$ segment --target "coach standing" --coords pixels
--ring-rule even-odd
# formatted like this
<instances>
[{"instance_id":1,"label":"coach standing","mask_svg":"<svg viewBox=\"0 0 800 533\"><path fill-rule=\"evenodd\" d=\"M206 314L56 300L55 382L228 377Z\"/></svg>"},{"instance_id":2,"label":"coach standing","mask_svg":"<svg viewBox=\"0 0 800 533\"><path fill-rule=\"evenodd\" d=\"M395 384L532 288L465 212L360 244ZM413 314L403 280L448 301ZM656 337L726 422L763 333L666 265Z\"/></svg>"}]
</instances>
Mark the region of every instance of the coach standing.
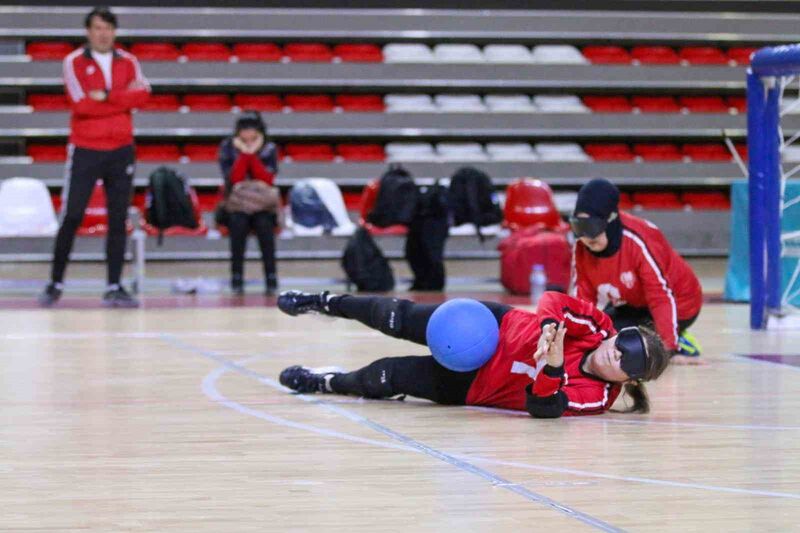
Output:
<instances>
[{"instance_id":1,"label":"coach standing","mask_svg":"<svg viewBox=\"0 0 800 533\"><path fill-rule=\"evenodd\" d=\"M63 66L65 88L72 108L68 154L65 172L66 183L62 196L61 225L56 238L50 282L38 299L43 306L54 305L62 294L65 269L76 234L96 181L102 178L107 198L108 230L106 245L108 286L103 297L104 305L111 307L135 307L139 304L120 284L126 244L126 220L132 192L135 154L133 140L132 109L143 104L149 96L150 88L137 60L132 54L114 48L117 18L108 8L95 8L84 18L88 44L74 51L64 59Z\"/></svg>"}]
</instances>

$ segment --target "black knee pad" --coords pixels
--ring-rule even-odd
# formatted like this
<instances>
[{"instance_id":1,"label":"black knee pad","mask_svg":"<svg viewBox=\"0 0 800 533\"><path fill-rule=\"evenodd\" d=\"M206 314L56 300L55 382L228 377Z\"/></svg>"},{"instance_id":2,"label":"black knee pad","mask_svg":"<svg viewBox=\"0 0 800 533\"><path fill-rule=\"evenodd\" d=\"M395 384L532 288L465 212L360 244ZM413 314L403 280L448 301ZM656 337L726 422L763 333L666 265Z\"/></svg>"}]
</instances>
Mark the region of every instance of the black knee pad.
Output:
<instances>
[{"instance_id":1,"label":"black knee pad","mask_svg":"<svg viewBox=\"0 0 800 533\"><path fill-rule=\"evenodd\" d=\"M397 338L401 337L406 311L411 302L394 298L379 298L373 305L371 311L371 324L384 334Z\"/></svg>"},{"instance_id":2,"label":"black knee pad","mask_svg":"<svg viewBox=\"0 0 800 533\"><path fill-rule=\"evenodd\" d=\"M366 367L362 372L360 377L364 396L370 398L387 398L395 395L392 384L392 372L393 366L391 358L384 358L375 361Z\"/></svg>"}]
</instances>

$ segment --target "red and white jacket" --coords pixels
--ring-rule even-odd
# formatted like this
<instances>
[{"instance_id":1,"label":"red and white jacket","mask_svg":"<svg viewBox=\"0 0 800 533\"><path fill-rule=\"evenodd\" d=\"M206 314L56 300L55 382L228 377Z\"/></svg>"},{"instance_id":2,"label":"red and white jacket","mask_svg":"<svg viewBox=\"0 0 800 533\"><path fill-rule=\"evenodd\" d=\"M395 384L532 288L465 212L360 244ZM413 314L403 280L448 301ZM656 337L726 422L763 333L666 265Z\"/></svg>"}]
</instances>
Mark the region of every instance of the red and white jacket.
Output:
<instances>
[{"instance_id":1,"label":"red and white jacket","mask_svg":"<svg viewBox=\"0 0 800 533\"><path fill-rule=\"evenodd\" d=\"M490 360L480 368L468 392L466 403L470 405L482 405L529 411L534 417L550 417L601 414L612 406L621 390L620 385L604 381L580 370L585 357L599 346L602 341L616 334L610 318L592 304L558 292L545 292L541 298L536 313L516 308L505 314L501 323L498 347ZM556 369L547 365L545 360L537 361L533 358L543 325L564 320L567 330L564 343L564 366Z\"/></svg>"},{"instance_id":2,"label":"red and white jacket","mask_svg":"<svg viewBox=\"0 0 800 533\"><path fill-rule=\"evenodd\" d=\"M111 88L107 89L106 82L100 67L93 58L88 47L77 49L65 57L63 64L63 73L66 92L72 108L70 143L77 147L95 150L113 150L133 143L132 109L145 103L150 93L150 86L143 74L137 59L131 54L122 50L114 49L112 59ZM95 101L89 97L89 93L95 90L107 91L107 99L103 101ZM134 81L139 82L144 88L128 89Z\"/></svg>"},{"instance_id":3,"label":"red and white jacket","mask_svg":"<svg viewBox=\"0 0 800 533\"><path fill-rule=\"evenodd\" d=\"M596 257L579 241L575 245L573 276L573 293L579 298L593 302L602 310L608 304L615 306L629 306L648 309L653 317L657 332L668 349L676 350L678 341L678 321L692 318L699 313L702 305L702 289L699 281L689 265L670 245L660 230L651 222L620 211L623 234L620 249L611 257Z\"/></svg>"}]
</instances>

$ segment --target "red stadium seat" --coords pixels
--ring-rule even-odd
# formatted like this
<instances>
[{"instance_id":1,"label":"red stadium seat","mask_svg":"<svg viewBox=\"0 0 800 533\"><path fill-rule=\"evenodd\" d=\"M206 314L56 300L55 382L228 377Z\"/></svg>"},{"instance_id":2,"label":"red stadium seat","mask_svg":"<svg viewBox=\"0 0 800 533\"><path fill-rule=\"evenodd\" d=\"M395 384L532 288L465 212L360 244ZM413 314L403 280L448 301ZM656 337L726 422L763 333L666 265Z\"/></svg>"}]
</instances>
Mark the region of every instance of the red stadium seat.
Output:
<instances>
[{"instance_id":1,"label":"red stadium seat","mask_svg":"<svg viewBox=\"0 0 800 533\"><path fill-rule=\"evenodd\" d=\"M173 144L136 144L136 159L142 161L178 161L181 156L178 146Z\"/></svg>"},{"instance_id":2,"label":"red stadium seat","mask_svg":"<svg viewBox=\"0 0 800 533\"><path fill-rule=\"evenodd\" d=\"M32 94L27 96L27 105L31 106L36 111L64 111L70 109L70 104L65 94Z\"/></svg>"},{"instance_id":3,"label":"red stadium seat","mask_svg":"<svg viewBox=\"0 0 800 533\"><path fill-rule=\"evenodd\" d=\"M213 212L222 198L219 190L215 190L211 191L200 191L197 195L199 206L201 212Z\"/></svg>"},{"instance_id":4,"label":"red stadium seat","mask_svg":"<svg viewBox=\"0 0 800 533\"><path fill-rule=\"evenodd\" d=\"M647 143L634 143L633 148L634 154L640 157L645 161L653 162L654 161L681 161L683 157L676 145L664 143L657 143L653 144Z\"/></svg>"},{"instance_id":5,"label":"red stadium seat","mask_svg":"<svg viewBox=\"0 0 800 533\"><path fill-rule=\"evenodd\" d=\"M682 147L682 152L685 156L689 157L694 161L722 161L727 162L731 161L732 156L725 145L721 144L684 144Z\"/></svg>"},{"instance_id":6,"label":"red stadium seat","mask_svg":"<svg viewBox=\"0 0 800 533\"><path fill-rule=\"evenodd\" d=\"M190 61L229 61L231 54L231 50L225 45L221 43L207 42L194 42L185 44L182 48L182 53Z\"/></svg>"},{"instance_id":7,"label":"red stadium seat","mask_svg":"<svg viewBox=\"0 0 800 533\"><path fill-rule=\"evenodd\" d=\"M190 228L182 226L172 226L160 232L159 229L149 224L144 217L139 218L140 224L142 228L148 236L156 236L160 233L166 236L203 236L208 233L208 229L203 219L201 206L196 192L193 187L189 187L189 194L195 214L195 220L198 226L197 228Z\"/></svg>"},{"instance_id":8,"label":"red stadium seat","mask_svg":"<svg viewBox=\"0 0 800 533\"><path fill-rule=\"evenodd\" d=\"M33 158L34 162L62 162L67 160L67 150L65 145L32 144L27 146L27 155Z\"/></svg>"},{"instance_id":9,"label":"red stadium seat","mask_svg":"<svg viewBox=\"0 0 800 533\"><path fill-rule=\"evenodd\" d=\"M630 64L632 59L628 51L619 46L587 46L582 49L583 54L592 64Z\"/></svg>"},{"instance_id":10,"label":"red stadium seat","mask_svg":"<svg viewBox=\"0 0 800 533\"><path fill-rule=\"evenodd\" d=\"M619 208L623 210L631 210L634 206L629 193L622 191L620 193Z\"/></svg>"},{"instance_id":11,"label":"red stadium seat","mask_svg":"<svg viewBox=\"0 0 800 533\"><path fill-rule=\"evenodd\" d=\"M634 159L634 156L627 144L621 143L589 143L584 146L584 150L594 161L630 161Z\"/></svg>"},{"instance_id":12,"label":"red stadium seat","mask_svg":"<svg viewBox=\"0 0 800 533\"><path fill-rule=\"evenodd\" d=\"M233 100L233 104L243 110L249 109L267 112L282 112L284 105L279 94L236 94Z\"/></svg>"},{"instance_id":13,"label":"red stadium seat","mask_svg":"<svg viewBox=\"0 0 800 533\"><path fill-rule=\"evenodd\" d=\"M633 108L626 96L584 96L583 99L584 104L594 112L601 112L624 113L632 112Z\"/></svg>"},{"instance_id":14,"label":"red stadium seat","mask_svg":"<svg viewBox=\"0 0 800 533\"><path fill-rule=\"evenodd\" d=\"M183 104L189 107L191 111L230 111L232 104L230 98L227 94L188 94L183 97Z\"/></svg>"},{"instance_id":15,"label":"red stadium seat","mask_svg":"<svg viewBox=\"0 0 800 533\"><path fill-rule=\"evenodd\" d=\"M734 147L737 152L741 158L742 160L747 161L748 159L748 149L746 144L736 144Z\"/></svg>"},{"instance_id":16,"label":"red stadium seat","mask_svg":"<svg viewBox=\"0 0 800 533\"><path fill-rule=\"evenodd\" d=\"M633 204L644 209L683 209L684 205L679 198L677 193L673 192L634 192L632 195Z\"/></svg>"},{"instance_id":17,"label":"red stadium seat","mask_svg":"<svg viewBox=\"0 0 800 533\"><path fill-rule=\"evenodd\" d=\"M385 153L382 146L378 144L339 144L336 148L337 153L344 161L368 161L372 162L377 161L381 162L385 160Z\"/></svg>"},{"instance_id":18,"label":"red stadium seat","mask_svg":"<svg viewBox=\"0 0 800 533\"><path fill-rule=\"evenodd\" d=\"M632 96L632 103L639 111L647 113L677 113L681 111L681 108L673 96Z\"/></svg>"},{"instance_id":19,"label":"red stadium seat","mask_svg":"<svg viewBox=\"0 0 800 533\"><path fill-rule=\"evenodd\" d=\"M370 95L341 94L336 96L335 101L335 105L345 112L382 112L386 109L381 95Z\"/></svg>"},{"instance_id":20,"label":"red stadium seat","mask_svg":"<svg viewBox=\"0 0 800 533\"><path fill-rule=\"evenodd\" d=\"M180 103L177 95L171 94L152 94L144 104L139 107L140 110L147 111L176 112L180 109Z\"/></svg>"},{"instance_id":21,"label":"red stadium seat","mask_svg":"<svg viewBox=\"0 0 800 533\"><path fill-rule=\"evenodd\" d=\"M523 178L513 182L506 188L506 199L504 207L504 218L503 225L514 231L527 227L541 224L548 228L558 228L563 226L563 222L555 205L552 191L546 183L540 180L531 178Z\"/></svg>"},{"instance_id":22,"label":"red stadium seat","mask_svg":"<svg viewBox=\"0 0 800 533\"><path fill-rule=\"evenodd\" d=\"M289 43L284 46L284 55L294 62L331 62L333 59L333 54L331 49L328 45L320 43Z\"/></svg>"},{"instance_id":23,"label":"red stadium seat","mask_svg":"<svg viewBox=\"0 0 800 533\"><path fill-rule=\"evenodd\" d=\"M332 112L334 108L333 100L330 95L322 94L291 94L285 96L284 101L294 112Z\"/></svg>"},{"instance_id":24,"label":"red stadium seat","mask_svg":"<svg viewBox=\"0 0 800 533\"><path fill-rule=\"evenodd\" d=\"M750 65L750 58L751 54L755 52L759 48L751 47L732 47L727 51L727 55L731 62L735 63L737 65Z\"/></svg>"},{"instance_id":25,"label":"red stadium seat","mask_svg":"<svg viewBox=\"0 0 800 533\"><path fill-rule=\"evenodd\" d=\"M746 97L740 96L730 96L726 98L728 106L731 110L735 110L739 113L746 113L747 109Z\"/></svg>"},{"instance_id":26,"label":"red stadium seat","mask_svg":"<svg viewBox=\"0 0 800 533\"><path fill-rule=\"evenodd\" d=\"M232 54L242 61L280 62L283 56L283 53L279 46L273 43L238 43L233 46Z\"/></svg>"},{"instance_id":27,"label":"red stadium seat","mask_svg":"<svg viewBox=\"0 0 800 533\"><path fill-rule=\"evenodd\" d=\"M52 42L32 42L27 44L26 48L26 52L33 60L40 61L61 61L67 55L73 51L76 47L74 44L62 41L54 41Z\"/></svg>"},{"instance_id":28,"label":"red stadium seat","mask_svg":"<svg viewBox=\"0 0 800 533\"><path fill-rule=\"evenodd\" d=\"M710 46L700 46L696 47L684 47L680 49L679 54L681 60L691 65L728 65L729 58L718 48Z\"/></svg>"},{"instance_id":29,"label":"red stadium seat","mask_svg":"<svg viewBox=\"0 0 800 533\"><path fill-rule=\"evenodd\" d=\"M681 196L683 203L694 209L725 210L730 209L731 205L730 200L726 194L721 192L684 192Z\"/></svg>"},{"instance_id":30,"label":"red stadium seat","mask_svg":"<svg viewBox=\"0 0 800 533\"><path fill-rule=\"evenodd\" d=\"M383 57L382 49L374 44L340 44L333 47L333 53L334 57L344 62L383 62Z\"/></svg>"},{"instance_id":31,"label":"red stadium seat","mask_svg":"<svg viewBox=\"0 0 800 533\"><path fill-rule=\"evenodd\" d=\"M155 42L138 42L131 45L130 52L142 61L176 61L181 55L179 50L173 43Z\"/></svg>"},{"instance_id":32,"label":"red stadium seat","mask_svg":"<svg viewBox=\"0 0 800 533\"><path fill-rule=\"evenodd\" d=\"M349 211L357 211L360 209L361 201L361 192L343 192L342 194L346 210Z\"/></svg>"},{"instance_id":33,"label":"red stadium seat","mask_svg":"<svg viewBox=\"0 0 800 533\"><path fill-rule=\"evenodd\" d=\"M684 96L679 99L680 105L690 112L695 113L729 113L729 107L720 96Z\"/></svg>"},{"instance_id":34,"label":"red stadium seat","mask_svg":"<svg viewBox=\"0 0 800 533\"><path fill-rule=\"evenodd\" d=\"M203 161L218 161L218 144L194 143L186 143L183 148L183 152L192 162Z\"/></svg>"},{"instance_id":35,"label":"red stadium seat","mask_svg":"<svg viewBox=\"0 0 800 533\"><path fill-rule=\"evenodd\" d=\"M284 150L285 156L294 161L332 161L334 158L334 153L332 147L326 144L296 144L290 143L285 145Z\"/></svg>"},{"instance_id":36,"label":"red stadium seat","mask_svg":"<svg viewBox=\"0 0 800 533\"><path fill-rule=\"evenodd\" d=\"M634 46L631 51L632 58L642 64L680 64L680 58L676 52L671 48L666 46Z\"/></svg>"},{"instance_id":37,"label":"red stadium seat","mask_svg":"<svg viewBox=\"0 0 800 533\"><path fill-rule=\"evenodd\" d=\"M407 234L408 230L407 226L403 225L394 225L383 228L377 227L365 221L367 217L374 207L380 186L380 181L376 179L369 182L362 191L360 209L360 216L359 223L373 235L403 235Z\"/></svg>"}]
</instances>

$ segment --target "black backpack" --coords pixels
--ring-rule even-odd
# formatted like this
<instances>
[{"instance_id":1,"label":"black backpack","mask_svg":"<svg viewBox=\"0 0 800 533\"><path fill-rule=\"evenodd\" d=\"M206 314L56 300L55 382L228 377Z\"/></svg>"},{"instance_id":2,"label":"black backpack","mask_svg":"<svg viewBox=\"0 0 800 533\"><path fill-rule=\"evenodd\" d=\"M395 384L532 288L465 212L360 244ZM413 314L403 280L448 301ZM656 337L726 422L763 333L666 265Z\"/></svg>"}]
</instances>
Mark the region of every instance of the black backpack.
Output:
<instances>
[{"instance_id":1,"label":"black backpack","mask_svg":"<svg viewBox=\"0 0 800 533\"><path fill-rule=\"evenodd\" d=\"M394 277L389 263L367 230L360 226L348 241L344 251L341 263L348 279L348 283L354 283L359 291L382 292L391 291L394 287Z\"/></svg>"},{"instance_id":2,"label":"black backpack","mask_svg":"<svg viewBox=\"0 0 800 533\"><path fill-rule=\"evenodd\" d=\"M408 225L412 220L417 209L418 191L413 178L407 170L399 165L391 165L380 179L380 185L374 207L367 217L367 221L378 227L386 227L398 224Z\"/></svg>"},{"instance_id":3,"label":"black backpack","mask_svg":"<svg viewBox=\"0 0 800 533\"><path fill-rule=\"evenodd\" d=\"M181 226L193 229L198 227L195 211L191 199L188 179L171 168L164 166L159 166L149 177L149 186L146 197L146 219L149 224L159 229L158 244L163 244L163 230L173 226Z\"/></svg>"},{"instance_id":4,"label":"black backpack","mask_svg":"<svg viewBox=\"0 0 800 533\"><path fill-rule=\"evenodd\" d=\"M479 229L483 226L497 224L502 221L502 214L499 204L495 201L494 190L490 177L485 173L473 167L462 167L452 176L449 191L449 201L454 223L456 226L467 223L471 223L475 225L479 240L485 240Z\"/></svg>"}]
</instances>

